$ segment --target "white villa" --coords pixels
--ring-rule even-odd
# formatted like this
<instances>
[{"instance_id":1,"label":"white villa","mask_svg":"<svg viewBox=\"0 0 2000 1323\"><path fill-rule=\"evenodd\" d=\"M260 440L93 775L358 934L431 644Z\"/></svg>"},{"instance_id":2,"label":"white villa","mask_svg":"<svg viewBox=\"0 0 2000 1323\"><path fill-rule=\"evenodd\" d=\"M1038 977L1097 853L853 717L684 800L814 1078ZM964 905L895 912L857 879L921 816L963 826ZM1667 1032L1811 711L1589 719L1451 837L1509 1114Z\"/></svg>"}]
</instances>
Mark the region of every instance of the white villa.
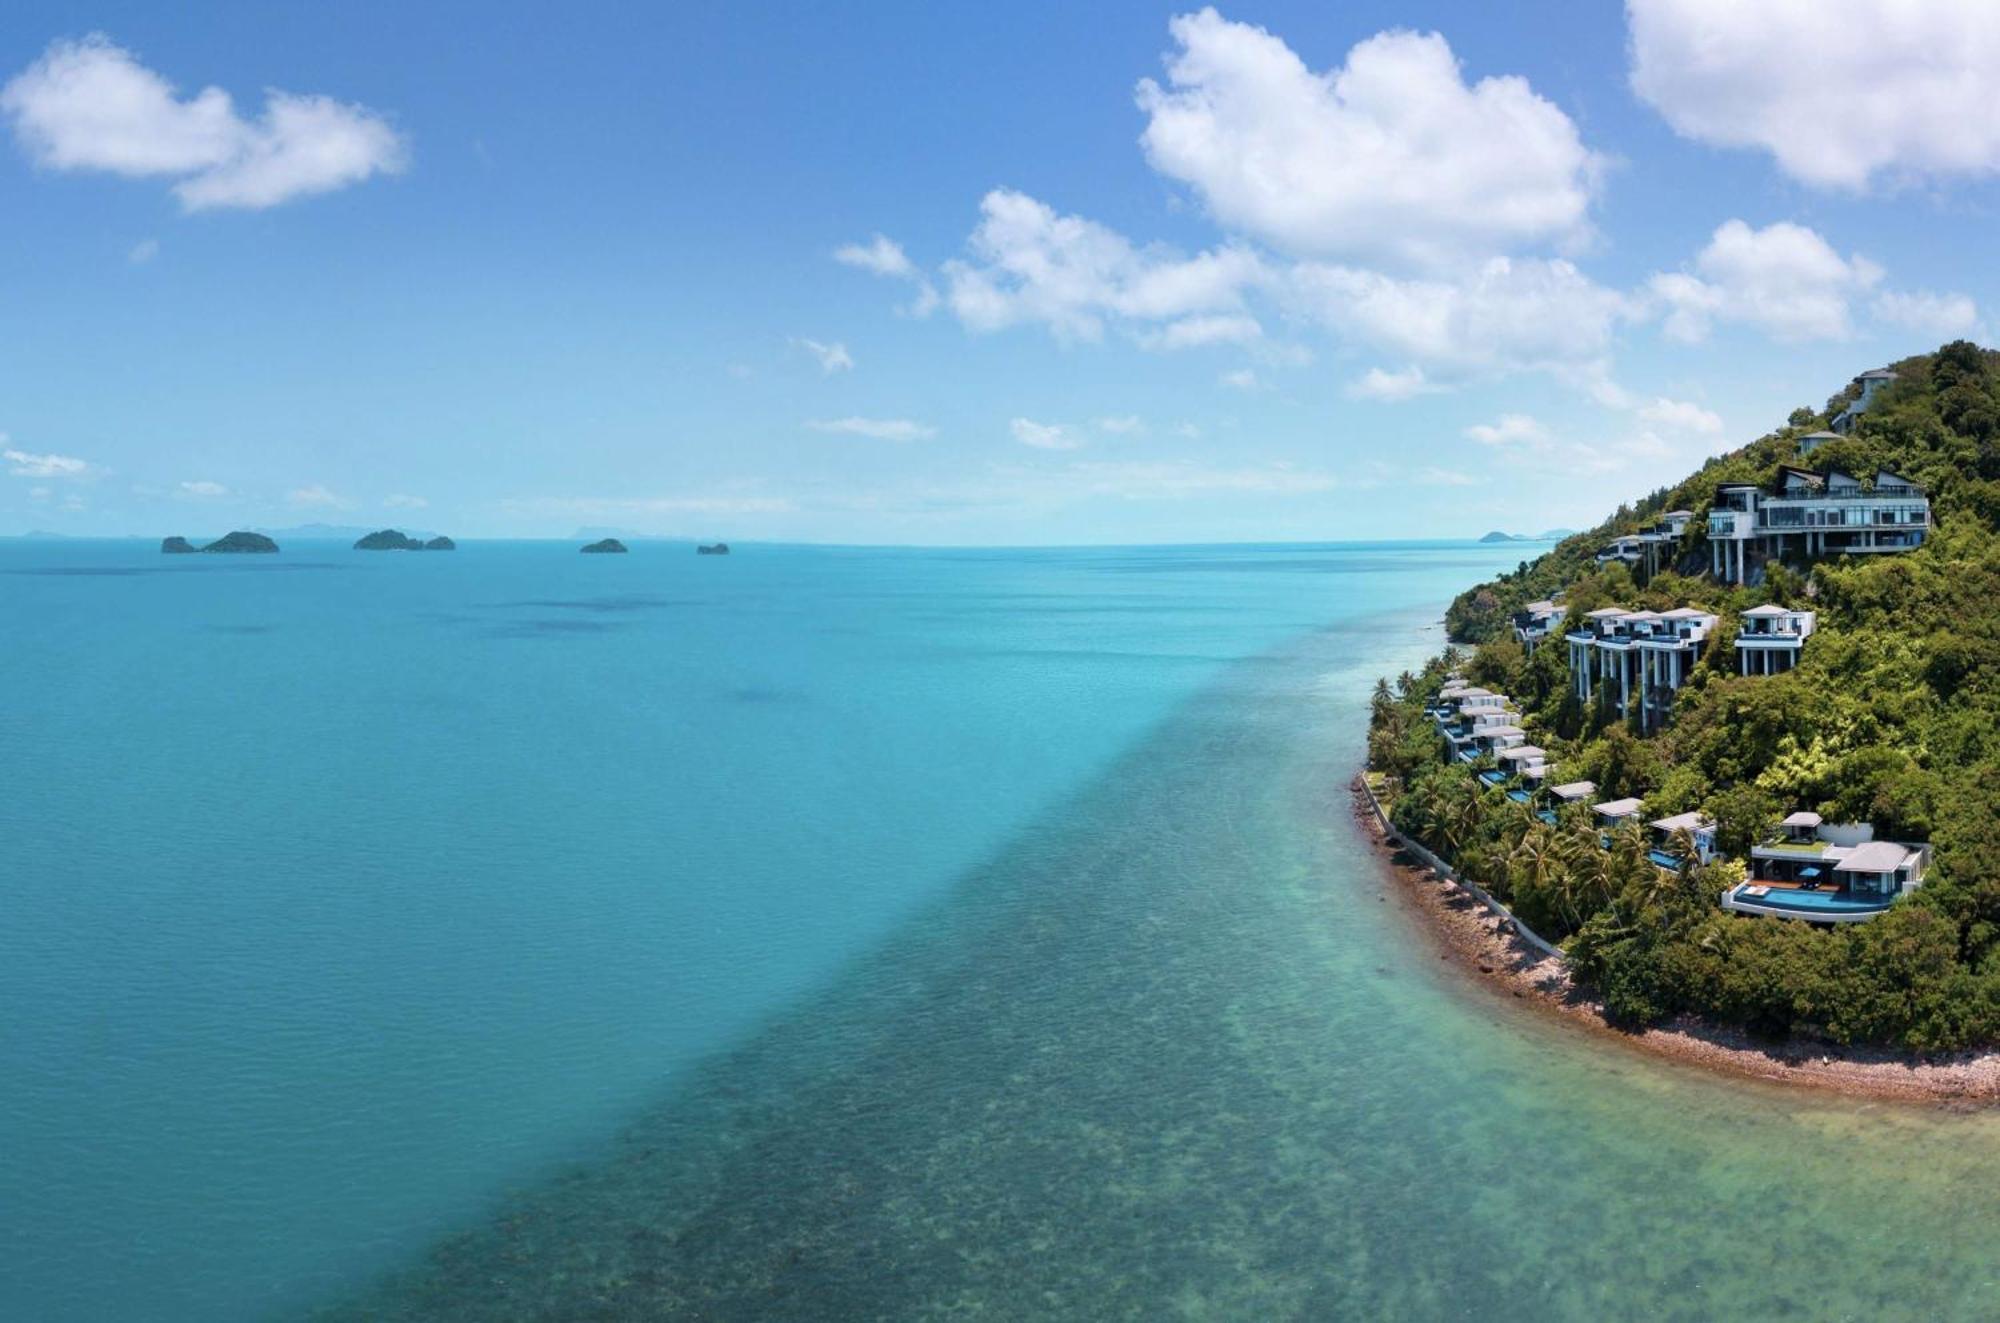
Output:
<instances>
[{"instance_id":1,"label":"white villa","mask_svg":"<svg viewBox=\"0 0 2000 1323\"><path fill-rule=\"evenodd\" d=\"M1817 613L1807 610L1796 610L1766 603L1742 612L1735 644L1740 675L1770 675L1790 670L1798 664L1805 638L1814 632Z\"/></svg>"},{"instance_id":2,"label":"white villa","mask_svg":"<svg viewBox=\"0 0 2000 1323\"><path fill-rule=\"evenodd\" d=\"M1653 853L1654 863L1671 868L1677 868L1680 862L1667 851L1676 832L1687 831L1694 841L1698 863L1709 863L1716 856L1715 827L1713 820L1698 812L1688 812L1654 821L1648 825L1655 834L1656 844Z\"/></svg>"},{"instance_id":3,"label":"white villa","mask_svg":"<svg viewBox=\"0 0 2000 1323\"><path fill-rule=\"evenodd\" d=\"M1566 606L1552 600L1544 600L1529 603L1513 616L1514 634L1530 656L1536 646L1555 630L1566 614Z\"/></svg>"},{"instance_id":4,"label":"white villa","mask_svg":"<svg viewBox=\"0 0 2000 1323\"><path fill-rule=\"evenodd\" d=\"M1889 383L1897 379L1897 373L1885 368L1864 372L1854 379L1854 384L1860 388L1860 395L1832 420L1831 427L1836 434L1845 435L1851 432L1860 415L1868 410L1879 391Z\"/></svg>"},{"instance_id":5,"label":"white villa","mask_svg":"<svg viewBox=\"0 0 2000 1323\"><path fill-rule=\"evenodd\" d=\"M1806 434L1797 439L1797 451L1802 457L1809 456L1823 445L1844 439L1838 432L1821 430Z\"/></svg>"},{"instance_id":6,"label":"white villa","mask_svg":"<svg viewBox=\"0 0 2000 1323\"><path fill-rule=\"evenodd\" d=\"M1642 729L1653 729L1664 723L1676 691L1684 685L1719 617L1689 606L1659 613L1606 606L1585 614L1585 626L1566 635L1572 679L1578 699L1588 703L1599 685L1616 685L1618 710L1629 715L1637 708Z\"/></svg>"},{"instance_id":7,"label":"white villa","mask_svg":"<svg viewBox=\"0 0 2000 1323\"><path fill-rule=\"evenodd\" d=\"M1593 811L1598 817L1600 828L1611 829L1637 821L1642 807L1641 801L1637 798L1624 798L1592 805Z\"/></svg>"},{"instance_id":8,"label":"white villa","mask_svg":"<svg viewBox=\"0 0 2000 1323\"><path fill-rule=\"evenodd\" d=\"M1687 527L1694 517L1691 511L1676 510L1663 513L1657 523L1642 529L1638 535L1643 568L1648 578L1671 562L1673 551L1680 543Z\"/></svg>"},{"instance_id":9,"label":"white villa","mask_svg":"<svg viewBox=\"0 0 2000 1323\"><path fill-rule=\"evenodd\" d=\"M1752 483L1723 484L1708 514L1712 573L1723 582L1747 583L1764 561L1776 557L1900 552L1921 546L1931 526L1930 504L1923 490L1892 470L1880 470L1866 488L1856 477L1836 469L1821 472L1786 467L1770 492Z\"/></svg>"},{"instance_id":10,"label":"white villa","mask_svg":"<svg viewBox=\"0 0 2000 1323\"><path fill-rule=\"evenodd\" d=\"M1641 541L1637 535L1626 535L1614 539L1595 553L1595 563L1600 566L1614 561L1621 561L1629 566L1636 566L1642 558Z\"/></svg>"},{"instance_id":11,"label":"white villa","mask_svg":"<svg viewBox=\"0 0 2000 1323\"><path fill-rule=\"evenodd\" d=\"M1827 824L1815 813L1797 812L1784 819L1777 836L1752 848L1748 880L1722 893L1721 906L1737 913L1802 919L1824 923L1849 923L1867 920L1885 911L1898 896L1921 886L1930 861L1929 844L1876 840L1871 823Z\"/></svg>"}]
</instances>

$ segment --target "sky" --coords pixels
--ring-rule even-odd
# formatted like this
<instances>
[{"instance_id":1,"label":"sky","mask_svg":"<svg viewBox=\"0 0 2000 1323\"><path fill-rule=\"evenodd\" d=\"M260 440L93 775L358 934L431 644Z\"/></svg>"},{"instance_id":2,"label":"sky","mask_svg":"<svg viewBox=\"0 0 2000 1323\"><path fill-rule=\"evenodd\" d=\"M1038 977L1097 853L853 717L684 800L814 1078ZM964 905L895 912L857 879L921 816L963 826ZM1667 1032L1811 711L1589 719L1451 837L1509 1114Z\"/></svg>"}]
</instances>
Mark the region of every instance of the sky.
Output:
<instances>
[{"instance_id":1,"label":"sky","mask_svg":"<svg viewBox=\"0 0 2000 1323\"><path fill-rule=\"evenodd\" d=\"M0 28L0 533L197 534L318 522L532 538L597 526L672 536L875 544L1061 544L1451 537L1585 525L1840 390L1856 373L1961 336L1988 341L2000 151L2000 7L1983 0L1637 0L1616 4L1262 3L1207 9L1143 4L597 5L84 5L12 0Z\"/></svg>"}]
</instances>

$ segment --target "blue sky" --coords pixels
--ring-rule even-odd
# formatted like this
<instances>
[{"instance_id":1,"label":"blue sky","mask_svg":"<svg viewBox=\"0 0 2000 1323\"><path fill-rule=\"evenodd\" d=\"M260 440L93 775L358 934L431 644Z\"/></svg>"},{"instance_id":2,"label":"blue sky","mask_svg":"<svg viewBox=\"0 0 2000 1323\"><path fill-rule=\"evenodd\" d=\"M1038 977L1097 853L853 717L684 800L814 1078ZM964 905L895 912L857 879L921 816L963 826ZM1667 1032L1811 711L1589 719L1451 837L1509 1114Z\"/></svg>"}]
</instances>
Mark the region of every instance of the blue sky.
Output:
<instances>
[{"instance_id":1,"label":"blue sky","mask_svg":"<svg viewBox=\"0 0 2000 1323\"><path fill-rule=\"evenodd\" d=\"M0 274L0 532L196 533L317 521L538 537L592 525L694 536L880 543L1055 543L1437 536L1586 524L1887 360L1985 329L1999 136L2000 18L1989 5L1635 0L1632 5L1256 4L1206 11L1144 5L599 6L339 7L52 5L25 1L0 11Z\"/></svg>"}]
</instances>

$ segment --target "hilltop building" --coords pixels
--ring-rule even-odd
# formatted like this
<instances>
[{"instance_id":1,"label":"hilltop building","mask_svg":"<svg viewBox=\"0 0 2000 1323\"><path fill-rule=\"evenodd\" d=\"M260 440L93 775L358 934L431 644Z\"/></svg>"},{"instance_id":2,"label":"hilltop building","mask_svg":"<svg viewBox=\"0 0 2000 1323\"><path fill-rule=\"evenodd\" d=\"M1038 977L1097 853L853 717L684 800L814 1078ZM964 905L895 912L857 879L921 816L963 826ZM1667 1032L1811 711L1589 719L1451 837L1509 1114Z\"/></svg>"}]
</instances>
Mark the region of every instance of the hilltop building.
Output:
<instances>
[{"instance_id":1,"label":"hilltop building","mask_svg":"<svg viewBox=\"0 0 2000 1323\"><path fill-rule=\"evenodd\" d=\"M1893 470L1879 470L1867 488L1855 477L1835 468L1822 472L1786 467L1769 490L1752 483L1729 483L1719 487L1708 517L1712 573L1723 582L1745 583L1772 557L1894 553L1921 546L1931 526L1930 504L1923 490Z\"/></svg>"},{"instance_id":2,"label":"hilltop building","mask_svg":"<svg viewBox=\"0 0 2000 1323\"><path fill-rule=\"evenodd\" d=\"M1554 600L1544 600L1529 603L1513 617L1514 635L1531 657L1535 648L1558 626L1566 614L1566 607Z\"/></svg>"},{"instance_id":3,"label":"hilltop building","mask_svg":"<svg viewBox=\"0 0 2000 1323\"><path fill-rule=\"evenodd\" d=\"M1796 666L1802 653L1804 640L1814 632L1817 613L1807 610L1795 610L1768 603L1742 612L1735 643L1740 675L1768 675L1782 673Z\"/></svg>"},{"instance_id":4,"label":"hilltop building","mask_svg":"<svg viewBox=\"0 0 2000 1323\"><path fill-rule=\"evenodd\" d=\"M1665 612L1631 611L1617 607L1603 607L1585 614L1583 627L1566 634L1574 693L1583 703L1592 701L1600 686L1615 686L1618 711L1630 716L1636 711L1642 729L1653 730L1664 724L1675 694L1686 682L1719 618L1712 613L1686 606Z\"/></svg>"},{"instance_id":5,"label":"hilltop building","mask_svg":"<svg viewBox=\"0 0 2000 1323\"><path fill-rule=\"evenodd\" d=\"M1831 422L1832 431L1843 436L1850 433L1861 415L1867 411L1882 388L1897 379L1897 373L1885 368L1863 372L1853 382L1861 390L1857 398L1846 406Z\"/></svg>"},{"instance_id":6,"label":"hilltop building","mask_svg":"<svg viewBox=\"0 0 2000 1323\"><path fill-rule=\"evenodd\" d=\"M1827 824L1815 813L1797 812L1784 819L1777 834L1752 848L1748 880L1722 893L1721 906L1737 913L1802 919L1825 923L1850 923L1872 918L1888 909L1897 897L1922 885L1930 857L1929 844L1876 840L1871 823Z\"/></svg>"}]
</instances>

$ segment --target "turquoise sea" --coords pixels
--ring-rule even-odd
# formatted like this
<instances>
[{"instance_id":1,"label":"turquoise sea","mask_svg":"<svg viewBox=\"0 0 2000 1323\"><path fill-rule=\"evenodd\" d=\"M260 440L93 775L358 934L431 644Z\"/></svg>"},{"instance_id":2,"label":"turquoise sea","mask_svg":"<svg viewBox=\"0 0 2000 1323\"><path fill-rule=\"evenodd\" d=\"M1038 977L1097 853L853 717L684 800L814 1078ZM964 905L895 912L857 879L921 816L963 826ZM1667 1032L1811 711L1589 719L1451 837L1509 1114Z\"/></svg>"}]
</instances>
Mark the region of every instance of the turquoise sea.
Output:
<instances>
[{"instance_id":1,"label":"turquoise sea","mask_svg":"<svg viewBox=\"0 0 2000 1323\"><path fill-rule=\"evenodd\" d=\"M1345 812L1371 682L1434 651L1443 602L1523 549L1431 544L956 551L743 547L726 560L643 542L627 557L579 557L572 544L467 542L450 555L291 544L280 556L163 558L148 543L0 543L0 1317L41 1320L1050 1317L1605 1319L1989 1317L2000 1311L2000 1124L1991 1113L1891 1107L1737 1084L1679 1070L1528 1015L1450 970L1395 903Z\"/></svg>"}]
</instances>

